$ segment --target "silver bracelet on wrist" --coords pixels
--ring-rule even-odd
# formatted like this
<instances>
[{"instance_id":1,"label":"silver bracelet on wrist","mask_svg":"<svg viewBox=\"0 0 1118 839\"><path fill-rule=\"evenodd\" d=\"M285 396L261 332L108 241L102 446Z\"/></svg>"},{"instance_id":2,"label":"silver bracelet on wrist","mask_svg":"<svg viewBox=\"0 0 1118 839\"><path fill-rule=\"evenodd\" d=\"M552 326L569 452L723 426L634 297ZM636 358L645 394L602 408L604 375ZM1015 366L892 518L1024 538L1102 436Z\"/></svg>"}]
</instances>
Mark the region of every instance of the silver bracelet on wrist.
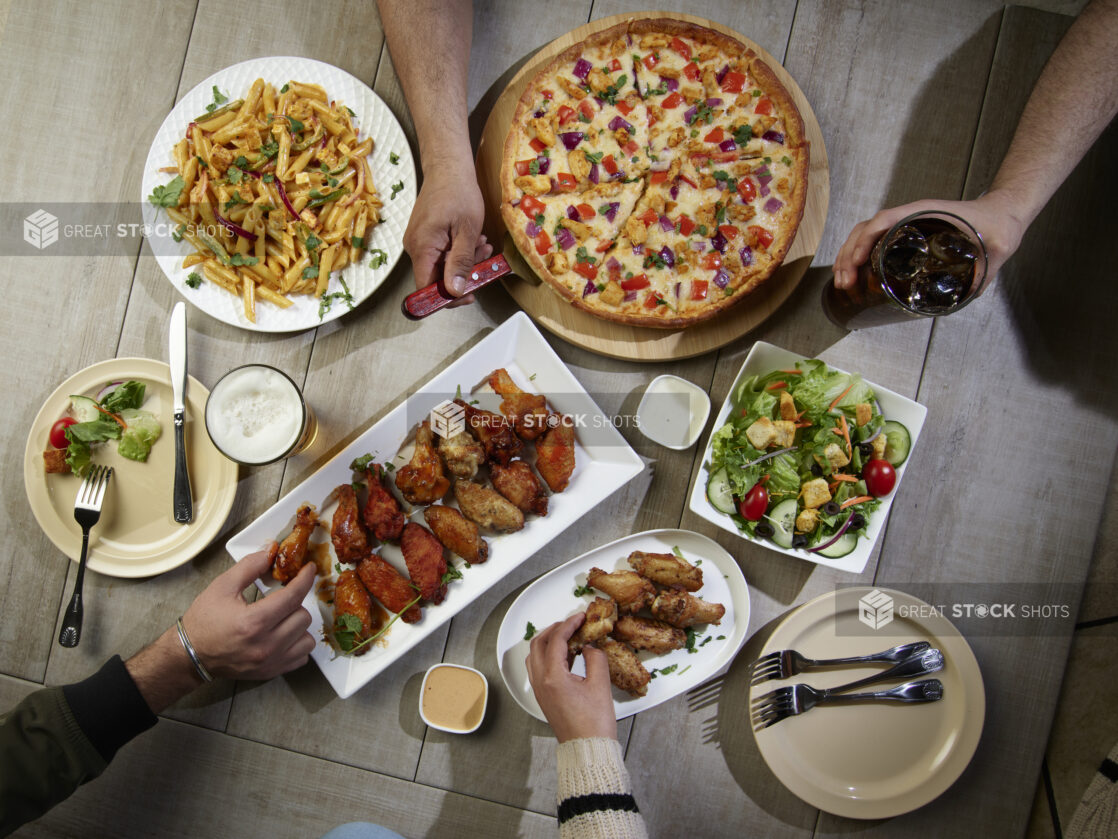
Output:
<instances>
[{"instance_id":1,"label":"silver bracelet on wrist","mask_svg":"<svg viewBox=\"0 0 1118 839\"><path fill-rule=\"evenodd\" d=\"M202 678L204 682L213 682L213 677L202 663L197 653L189 640L185 630L182 617L180 616L176 624L178 636L198 675Z\"/></svg>"}]
</instances>

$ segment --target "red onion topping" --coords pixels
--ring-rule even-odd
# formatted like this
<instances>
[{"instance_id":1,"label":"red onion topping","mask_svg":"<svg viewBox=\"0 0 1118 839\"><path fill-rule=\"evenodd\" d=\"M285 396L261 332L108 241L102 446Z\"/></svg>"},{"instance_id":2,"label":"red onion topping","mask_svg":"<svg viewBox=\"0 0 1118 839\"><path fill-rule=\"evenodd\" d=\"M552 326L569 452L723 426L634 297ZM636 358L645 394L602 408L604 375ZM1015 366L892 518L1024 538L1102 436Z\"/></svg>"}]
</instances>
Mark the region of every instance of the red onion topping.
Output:
<instances>
[{"instance_id":1,"label":"red onion topping","mask_svg":"<svg viewBox=\"0 0 1118 839\"><path fill-rule=\"evenodd\" d=\"M853 519L854 514L852 512L836 534L828 541L815 547L807 549L812 552L818 552L823 550L835 543L845 533Z\"/></svg>"},{"instance_id":2,"label":"red onion topping","mask_svg":"<svg viewBox=\"0 0 1118 839\"><path fill-rule=\"evenodd\" d=\"M620 202L610 202L604 216L608 222L613 222L620 207Z\"/></svg>"},{"instance_id":3,"label":"red onion topping","mask_svg":"<svg viewBox=\"0 0 1118 839\"><path fill-rule=\"evenodd\" d=\"M770 214L778 212L783 206L783 202L775 197L770 197L763 206L764 210Z\"/></svg>"},{"instance_id":4,"label":"red onion topping","mask_svg":"<svg viewBox=\"0 0 1118 839\"><path fill-rule=\"evenodd\" d=\"M564 132L559 135L567 151L574 150L584 138L583 132L575 131L573 132Z\"/></svg>"},{"instance_id":5,"label":"red onion topping","mask_svg":"<svg viewBox=\"0 0 1118 839\"><path fill-rule=\"evenodd\" d=\"M677 91L679 87L679 83L677 79L660 76L661 85L665 87L668 92L672 92Z\"/></svg>"},{"instance_id":6,"label":"red onion topping","mask_svg":"<svg viewBox=\"0 0 1118 839\"><path fill-rule=\"evenodd\" d=\"M559 246L563 250L568 250L576 244L576 241L572 233L566 228L562 228L556 236L556 240Z\"/></svg>"},{"instance_id":7,"label":"red onion topping","mask_svg":"<svg viewBox=\"0 0 1118 839\"><path fill-rule=\"evenodd\" d=\"M679 192L679 183L677 182L672 185L669 191L670 196L672 200L677 200Z\"/></svg>"},{"instance_id":8,"label":"red onion topping","mask_svg":"<svg viewBox=\"0 0 1118 839\"><path fill-rule=\"evenodd\" d=\"M716 231L715 235L710 239L712 247L720 253L724 253L727 242L721 231Z\"/></svg>"},{"instance_id":9,"label":"red onion topping","mask_svg":"<svg viewBox=\"0 0 1118 839\"><path fill-rule=\"evenodd\" d=\"M739 250L739 254L743 266L746 267L752 265L754 259L752 250L750 246L746 245Z\"/></svg>"},{"instance_id":10,"label":"red onion topping","mask_svg":"<svg viewBox=\"0 0 1118 839\"><path fill-rule=\"evenodd\" d=\"M726 288L731 278L730 274L723 268L719 268L712 278L713 283L720 288Z\"/></svg>"},{"instance_id":11,"label":"red onion topping","mask_svg":"<svg viewBox=\"0 0 1118 839\"><path fill-rule=\"evenodd\" d=\"M592 66L590 62L581 57L576 62L572 70L572 74L584 82L592 68Z\"/></svg>"},{"instance_id":12,"label":"red onion topping","mask_svg":"<svg viewBox=\"0 0 1118 839\"><path fill-rule=\"evenodd\" d=\"M697 111L697 106L692 106L684 112L684 115L683 115L685 123L690 125Z\"/></svg>"},{"instance_id":13,"label":"red onion topping","mask_svg":"<svg viewBox=\"0 0 1118 839\"><path fill-rule=\"evenodd\" d=\"M610 121L608 125L610 130L615 131L622 128L630 134L634 134L634 129L632 125L619 115L615 115Z\"/></svg>"},{"instance_id":14,"label":"red onion topping","mask_svg":"<svg viewBox=\"0 0 1118 839\"><path fill-rule=\"evenodd\" d=\"M721 84L725 76L729 70L728 64L726 64L717 72L716 77L716 81Z\"/></svg>"},{"instance_id":15,"label":"red onion topping","mask_svg":"<svg viewBox=\"0 0 1118 839\"><path fill-rule=\"evenodd\" d=\"M538 169L538 174L545 175L549 173L550 163L550 158L542 155L537 157Z\"/></svg>"},{"instance_id":16,"label":"red onion topping","mask_svg":"<svg viewBox=\"0 0 1118 839\"><path fill-rule=\"evenodd\" d=\"M782 133L770 130L765 132L762 136L763 140L781 144L785 142L785 137Z\"/></svg>"},{"instance_id":17,"label":"red onion topping","mask_svg":"<svg viewBox=\"0 0 1118 839\"><path fill-rule=\"evenodd\" d=\"M670 232L674 230L674 224L668 216L662 214L659 219L660 228L665 232Z\"/></svg>"},{"instance_id":18,"label":"red onion topping","mask_svg":"<svg viewBox=\"0 0 1118 839\"><path fill-rule=\"evenodd\" d=\"M577 221L579 220L579 214L574 205L568 205L566 209L566 218Z\"/></svg>"},{"instance_id":19,"label":"red onion topping","mask_svg":"<svg viewBox=\"0 0 1118 839\"><path fill-rule=\"evenodd\" d=\"M727 139L719 143L719 148L724 152L729 152L737 150L737 145L733 139Z\"/></svg>"},{"instance_id":20,"label":"red onion topping","mask_svg":"<svg viewBox=\"0 0 1118 839\"><path fill-rule=\"evenodd\" d=\"M252 233L236 224L224 218L214 210L215 219L223 226L236 235L242 237L251 242L255 242L257 238L256 234Z\"/></svg>"},{"instance_id":21,"label":"red onion topping","mask_svg":"<svg viewBox=\"0 0 1118 839\"><path fill-rule=\"evenodd\" d=\"M588 174L588 178L591 183L598 184L599 182L599 169L597 163L593 163Z\"/></svg>"},{"instance_id":22,"label":"red onion topping","mask_svg":"<svg viewBox=\"0 0 1118 839\"><path fill-rule=\"evenodd\" d=\"M596 284L592 281L588 280L583 293L582 297L584 298L592 294L597 293L598 290Z\"/></svg>"},{"instance_id":23,"label":"red onion topping","mask_svg":"<svg viewBox=\"0 0 1118 839\"><path fill-rule=\"evenodd\" d=\"M721 98L709 98L705 101L708 108L713 108L722 105L723 101Z\"/></svg>"},{"instance_id":24,"label":"red onion topping","mask_svg":"<svg viewBox=\"0 0 1118 839\"><path fill-rule=\"evenodd\" d=\"M670 248L666 245L659 250L659 255L667 268L674 269L675 263L675 259L674 254Z\"/></svg>"},{"instance_id":25,"label":"red onion topping","mask_svg":"<svg viewBox=\"0 0 1118 839\"><path fill-rule=\"evenodd\" d=\"M533 221L528 221L525 228L526 235L530 238L535 238L543 229Z\"/></svg>"}]
</instances>

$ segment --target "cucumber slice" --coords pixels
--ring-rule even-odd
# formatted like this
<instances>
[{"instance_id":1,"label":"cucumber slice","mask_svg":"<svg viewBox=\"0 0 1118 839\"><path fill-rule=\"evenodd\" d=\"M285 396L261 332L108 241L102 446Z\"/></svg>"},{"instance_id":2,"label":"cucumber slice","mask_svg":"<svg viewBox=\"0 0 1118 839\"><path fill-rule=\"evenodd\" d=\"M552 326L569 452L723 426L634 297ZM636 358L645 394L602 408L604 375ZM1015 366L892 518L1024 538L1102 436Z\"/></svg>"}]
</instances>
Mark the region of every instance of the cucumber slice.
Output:
<instances>
[{"instance_id":1,"label":"cucumber slice","mask_svg":"<svg viewBox=\"0 0 1118 839\"><path fill-rule=\"evenodd\" d=\"M829 558L838 558L846 555L852 552L857 545L858 538L856 534L848 531L826 548L816 552Z\"/></svg>"},{"instance_id":2,"label":"cucumber slice","mask_svg":"<svg viewBox=\"0 0 1118 839\"><path fill-rule=\"evenodd\" d=\"M77 395L70 395L71 407L71 411L78 422L89 422L97 419L100 414L95 401L88 397Z\"/></svg>"},{"instance_id":3,"label":"cucumber slice","mask_svg":"<svg viewBox=\"0 0 1118 839\"><path fill-rule=\"evenodd\" d=\"M788 499L777 504L767 516L775 530L771 540L782 548L791 548L798 505L797 499Z\"/></svg>"},{"instance_id":4,"label":"cucumber slice","mask_svg":"<svg viewBox=\"0 0 1118 839\"><path fill-rule=\"evenodd\" d=\"M721 467L713 473L708 481L707 492L708 499L714 508L723 514L731 514L736 511L732 490L728 477L727 468Z\"/></svg>"},{"instance_id":5,"label":"cucumber slice","mask_svg":"<svg viewBox=\"0 0 1118 839\"><path fill-rule=\"evenodd\" d=\"M886 435L886 444L884 456L889 463L895 467L900 466L907 458L910 450L911 442L910 434L905 426L896 421L886 420L883 425L882 433Z\"/></svg>"}]
</instances>

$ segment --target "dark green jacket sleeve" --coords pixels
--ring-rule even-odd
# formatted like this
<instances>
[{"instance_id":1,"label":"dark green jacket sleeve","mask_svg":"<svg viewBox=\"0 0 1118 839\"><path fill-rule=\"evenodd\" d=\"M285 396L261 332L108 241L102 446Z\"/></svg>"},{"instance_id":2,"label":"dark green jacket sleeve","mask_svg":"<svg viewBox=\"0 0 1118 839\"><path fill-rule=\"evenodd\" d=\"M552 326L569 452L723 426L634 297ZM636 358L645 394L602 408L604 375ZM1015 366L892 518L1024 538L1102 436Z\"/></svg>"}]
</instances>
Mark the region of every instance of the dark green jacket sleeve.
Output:
<instances>
[{"instance_id":1,"label":"dark green jacket sleeve","mask_svg":"<svg viewBox=\"0 0 1118 839\"><path fill-rule=\"evenodd\" d=\"M25 822L35 819L68 796L80 785L98 776L122 745L154 724L156 720L119 657L114 657L90 678L72 685L42 689L31 694L0 719L0 836L6 836Z\"/></svg>"}]
</instances>

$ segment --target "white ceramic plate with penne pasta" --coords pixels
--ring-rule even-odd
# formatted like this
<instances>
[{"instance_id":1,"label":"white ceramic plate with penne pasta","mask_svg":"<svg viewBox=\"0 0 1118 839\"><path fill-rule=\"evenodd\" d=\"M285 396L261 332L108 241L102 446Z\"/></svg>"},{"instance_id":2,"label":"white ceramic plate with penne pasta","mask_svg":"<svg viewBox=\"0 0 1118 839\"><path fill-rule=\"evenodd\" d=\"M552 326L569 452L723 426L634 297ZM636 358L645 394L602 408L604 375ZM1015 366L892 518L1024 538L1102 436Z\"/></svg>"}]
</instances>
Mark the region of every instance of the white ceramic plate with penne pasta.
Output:
<instances>
[{"instance_id":1,"label":"white ceramic plate with penne pasta","mask_svg":"<svg viewBox=\"0 0 1118 839\"><path fill-rule=\"evenodd\" d=\"M312 328L343 315L367 299L388 276L403 252L402 240L417 194L415 163L403 129L387 105L359 79L332 65L300 57L268 57L248 60L216 72L184 95L160 126L149 151L142 176L142 211L149 243L164 274L189 302L209 315L234 326L262 332L289 332ZM199 155L182 156L192 171L186 178L184 198L211 169L215 174L204 210L196 214L201 231L215 231L233 263L211 256L207 264L183 265L200 248L187 237L175 242L183 227L148 198L181 174L176 166L176 147L193 125L207 126L207 137L219 119L231 124L241 117L219 110L231 102L248 98L257 78L271 86L271 92L256 110L258 131L277 116L265 112L290 82L324 89L328 101L308 119L288 123L289 132L275 133L282 150L263 166L251 165L230 179L228 167L204 165ZM280 202L268 201L263 189L276 190L275 165L285 158L285 172L297 167L305 176L286 177L294 207L303 217L297 222ZM342 165L350 145L357 147L369 137L373 147L366 158L375 196L363 190L357 153L348 168ZM295 252L283 236L265 232L268 206L275 203L273 211L294 234ZM348 116L355 138L345 139L330 128L327 105ZM224 145L239 157L242 143L250 164L258 160L246 135L235 135ZM266 256L234 231L245 223L243 229L262 234L267 249ZM222 199L245 198L237 184L248 186L258 199L245 218L246 207ZM314 275L329 262L335 263L327 284ZM306 265L299 258L310 252L302 244L320 239ZM317 216L317 226L300 227L310 212ZM220 225L205 224L213 212L224 217ZM241 287L245 276L256 280L247 291ZM363 214L367 218L363 235L356 234ZM357 209L343 203L355 193ZM378 222L370 220L379 199ZM331 192L349 191L330 202ZM323 160L318 159L315 147L323 149ZM262 273L279 281L272 284Z\"/></svg>"}]
</instances>

